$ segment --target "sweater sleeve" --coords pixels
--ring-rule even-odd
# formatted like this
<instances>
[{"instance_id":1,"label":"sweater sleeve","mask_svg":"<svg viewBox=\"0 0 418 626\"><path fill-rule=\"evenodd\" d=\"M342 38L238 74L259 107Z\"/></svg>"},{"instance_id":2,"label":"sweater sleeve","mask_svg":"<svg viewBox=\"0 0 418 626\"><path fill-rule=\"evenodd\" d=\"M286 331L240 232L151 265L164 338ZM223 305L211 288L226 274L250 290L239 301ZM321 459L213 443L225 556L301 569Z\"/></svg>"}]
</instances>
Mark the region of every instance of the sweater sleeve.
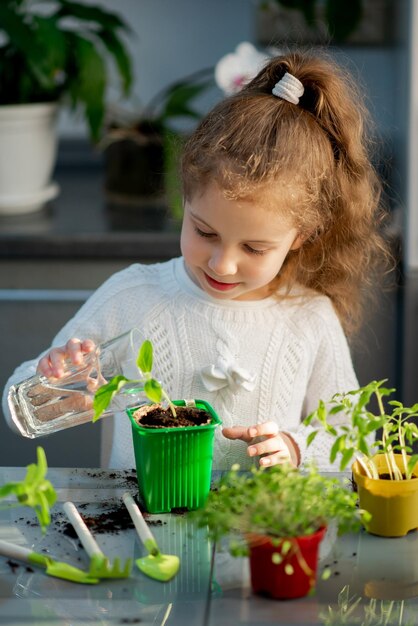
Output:
<instances>
[{"instance_id":1,"label":"sweater sleeve","mask_svg":"<svg viewBox=\"0 0 418 626\"><path fill-rule=\"evenodd\" d=\"M316 409L320 400L327 402L337 393L344 393L358 388L358 382L353 366L348 343L340 322L329 300L325 305L321 306L319 314L314 315L311 330L317 336L316 351L313 355L311 371L304 400L301 421L309 414ZM314 424L310 426L305 426L301 423L295 432L288 433L294 438L299 448L302 464L310 460L314 460L320 470L338 470L337 462L330 466L329 455L333 440L331 436L320 430L313 443L307 448L306 441L309 434L318 427ZM346 418L340 413L329 417L329 422L336 426L341 425Z\"/></svg>"},{"instance_id":2,"label":"sweater sleeve","mask_svg":"<svg viewBox=\"0 0 418 626\"><path fill-rule=\"evenodd\" d=\"M141 287L147 281L143 279L141 270L142 266L133 265L113 275L100 286L58 333L53 340L51 346L35 358L22 364L16 368L6 384L3 393L2 407L6 421L13 431L18 431L12 420L8 404L8 392L11 386L28 378L36 373L37 365L41 357L53 347L63 346L72 337L83 339L89 338L99 343L117 336L135 326L135 318L131 311L138 311L139 304L131 302L132 295L141 291ZM125 297L127 302L124 308Z\"/></svg>"}]
</instances>

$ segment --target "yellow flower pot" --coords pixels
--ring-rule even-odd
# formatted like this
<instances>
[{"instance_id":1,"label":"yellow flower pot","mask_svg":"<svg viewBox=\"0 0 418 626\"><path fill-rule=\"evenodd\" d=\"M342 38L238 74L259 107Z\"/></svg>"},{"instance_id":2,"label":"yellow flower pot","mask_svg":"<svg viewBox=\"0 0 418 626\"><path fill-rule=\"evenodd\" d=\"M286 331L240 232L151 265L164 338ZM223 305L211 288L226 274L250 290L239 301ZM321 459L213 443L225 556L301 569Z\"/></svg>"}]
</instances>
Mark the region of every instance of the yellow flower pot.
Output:
<instances>
[{"instance_id":1,"label":"yellow flower pot","mask_svg":"<svg viewBox=\"0 0 418 626\"><path fill-rule=\"evenodd\" d=\"M384 537L395 537L404 536L410 531L418 528L418 462L414 468L413 474L416 478L400 481L368 478L357 460L352 467L354 480L357 485L360 507L368 511L372 517L366 527L367 531L373 534ZM378 454L373 459L380 475L388 473L388 468L384 454ZM395 454L396 465L402 472L403 467L401 454Z\"/></svg>"}]
</instances>

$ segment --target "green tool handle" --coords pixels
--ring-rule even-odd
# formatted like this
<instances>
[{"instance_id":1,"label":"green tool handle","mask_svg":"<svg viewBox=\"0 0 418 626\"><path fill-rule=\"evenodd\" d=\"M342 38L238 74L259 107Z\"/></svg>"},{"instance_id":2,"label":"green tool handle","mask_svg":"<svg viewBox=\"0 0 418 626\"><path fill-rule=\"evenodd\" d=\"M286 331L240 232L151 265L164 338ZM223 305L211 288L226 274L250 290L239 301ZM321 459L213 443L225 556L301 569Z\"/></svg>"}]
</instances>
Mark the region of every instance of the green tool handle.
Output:
<instances>
[{"instance_id":1,"label":"green tool handle","mask_svg":"<svg viewBox=\"0 0 418 626\"><path fill-rule=\"evenodd\" d=\"M49 563L48 557L37 553L28 548L2 540L0 540L0 554L9 558L14 559L28 563L36 564L42 566L46 568Z\"/></svg>"}]
</instances>

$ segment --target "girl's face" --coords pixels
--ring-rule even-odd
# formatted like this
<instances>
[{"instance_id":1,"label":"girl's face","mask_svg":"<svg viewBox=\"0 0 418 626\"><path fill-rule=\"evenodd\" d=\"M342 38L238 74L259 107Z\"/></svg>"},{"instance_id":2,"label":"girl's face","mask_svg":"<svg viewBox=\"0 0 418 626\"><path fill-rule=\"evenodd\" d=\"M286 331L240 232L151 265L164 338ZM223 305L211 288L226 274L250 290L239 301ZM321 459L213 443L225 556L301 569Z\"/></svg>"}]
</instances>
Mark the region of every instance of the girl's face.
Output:
<instances>
[{"instance_id":1,"label":"girl's face","mask_svg":"<svg viewBox=\"0 0 418 626\"><path fill-rule=\"evenodd\" d=\"M207 293L213 297L224 300L258 300L269 296L274 291L273 282L280 270L289 251L296 249L301 245L302 241L296 228L281 215L267 209L263 201L233 200L227 199L216 185L210 185L203 194L196 196L190 203L186 201L181 236L181 248L187 270L193 281Z\"/></svg>"}]
</instances>

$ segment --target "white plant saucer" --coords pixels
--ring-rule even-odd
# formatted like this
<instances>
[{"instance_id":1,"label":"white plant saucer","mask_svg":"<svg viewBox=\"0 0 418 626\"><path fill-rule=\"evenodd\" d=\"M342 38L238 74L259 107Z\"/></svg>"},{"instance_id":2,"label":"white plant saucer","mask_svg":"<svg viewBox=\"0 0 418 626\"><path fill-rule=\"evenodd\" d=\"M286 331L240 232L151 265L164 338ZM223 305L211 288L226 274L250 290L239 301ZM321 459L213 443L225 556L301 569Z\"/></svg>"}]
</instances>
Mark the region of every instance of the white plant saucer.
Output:
<instances>
[{"instance_id":1,"label":"white plant saucer","mask_svg":"<svg viewBox=\"0 0 418 626\"><path fill-rule=\"evenodd\" d=\"M52 183L40 191L35 193L9 196L0 194L0 215L12 215L28 213L38 210L43 207L45 203L57 197L60 191L60 187L57 183L53 182Z\"/></svg>"}]
</instances>

